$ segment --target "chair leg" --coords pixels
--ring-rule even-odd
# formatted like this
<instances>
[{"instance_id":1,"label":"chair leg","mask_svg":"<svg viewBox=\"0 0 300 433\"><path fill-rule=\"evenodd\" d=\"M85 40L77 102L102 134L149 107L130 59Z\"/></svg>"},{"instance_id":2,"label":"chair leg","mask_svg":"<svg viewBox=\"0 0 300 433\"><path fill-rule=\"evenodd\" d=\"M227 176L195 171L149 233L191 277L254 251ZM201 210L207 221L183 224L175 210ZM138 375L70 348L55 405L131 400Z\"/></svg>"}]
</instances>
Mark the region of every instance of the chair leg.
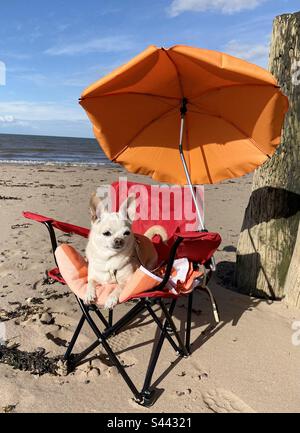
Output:
<instances>
[{"instance_id":1,"label":"chair leg","mask_svg":"<svg viewBox=\"0 0 300 433\"><path fill-rule=\"evenodd\" d=\"M109 319L108 321L110 328L113 324L113 311L111 308L109 311Z\"/></svg>"},{"instance_id":2,"label":"chair leg","mask_svg":"<svg viewBox=\"0 0 300 433\"><path fill-rule=\"evenodd\" d=\"M100 340L97 340L89 346L84 350L78 354L74 355L74 361L72 358L71 366L74 368L91 353L97 347L101 344L99 341Z\"/></svg>"},{"instance_id":3,"label":"chair leg","mask_svg":"<svg viewBox=\"0 0 300 433\"><path fill-rule=\"evenodd\" d=\"M191 323L192 315L193 297L193 291L189 294L188 299L188 305L187 316L186 335L186 340L185 344L187 352L190 354L191 352L190 338L191 334Z\"/></svg>"},{"instance_id":4,"label":"chair leg","mask_svg":"<svg viewBox=\"0 0 300 433\"><path fill-rule=\"evenodd\" d=\"M67 361L69 360L71 354L78 337L84 323L86 319L85 318L84 314L83 313L79 322L71 340L64 356L64 360Z\"/></svg>"},{"instance_id":5,"label":"chair leg","mask_svg":"<svg viewBox=\"0 0 300 433\"><path fill-rule=\"evenodd\" d=\"M106 328L102 334L102 336L106 339L114 335L123 327L131 321L135 315L142 311L145 307L143 301L133 308L121 319L117 322L112 327L108 327L108 323L103 316L100 311L96 308L92 309L100 319L106 327ZM76 355L74 360L72 360L72 367L74 368L85 358L97 347L102 343L97 337L97 340L80 353ZM83 312L84 310L84 320L86 320L86 315L89 315L89 310L82 301L78 298L79 305ZM94 326L98 329L96 325Z\"/></svg>"},{"instance_id":6,"label":"chair leg","mask_svg":"<svg viewBox=\"0 0 300 433\"><path fill-rule=\"evenodd\" d=\"M86 319L93 331L97 338L99 342L103 347L107 353L109 357L112 362L116 367L123 378L134 395L137 401L140 401L142 395L138 391L134 384L126 372L124 366L120 362L116 355L114 353L107 341L105 336L101 333L95 323L87 310L83 308L82 311Z\"/></svg>"},{"instance_id":7,"label":"chair leg","mask_svg":"<svg viewBox=\"0 0 300 433\"><path fill-rule=\"evenodd\" d=\"M165 338L168 338L168 329L170 328L176 337L178 341L180 348L182 352L180 354L188 355L186 349L182 340L175 326L174 322L172 318L173 313L176 303L176 299L174 299L171 304L169 311L166 307L162 301L159 302L164 313L165 317L165 321L162 327L160 325L161 333L159 339L152 353L148 367L143 387L141 393L144 399L144 406L147 402L147 406L151 406L155 400L155 391L151 389L151 383L154 371L162 348Z\"/></svg>"},{"instance_id":8,"label":"chair leg","mask_svg":"<svg viewBox=\"0 0 300 433\"><path fill-rule=\"evenodd\" d=\"M64 356L64 360L68 361L69 369L72 370L85 358L98 346L102 343L98 339L84 350L73 357L71 361L71 354L85 320L86 320L86 315L89 314L89 310L92 310L106 327L103 333L104 338L108 338L113 335L114 335L135 317L135 315L142 311L145 307L142 301L129 311L123 318L116 322L114 326L110 327L108 323L102 314L96 306L86 306L80 298L76 297L83 314L78 324L70 343Z\"/></svg>"},{"instance_id":9,"label":"chair leg","mask_svg":"<svg viewBox=\"0 0 300 433\"><path fill-rule=\"evenodd\" d=\"M160 329L162 331L164 330L164 326L162 322L160 321L158 317L155 313L152 308L149 304L146 304L146 307L149 313ZM166 329L165 327L166 332L165 336L175 351L175 352L179 352L179 348L173 340L171 336L169 335L169 331L172 332L172 331L171 327L167 324Z\"/></svg>"},{"instance_id":10,"label":"chair leg","mask_svg":"<svg viewBox=\"0 0 300 433\"><path fill-rule=\"evenodd\" d=\"M103 333L104 337L107 338L113 335L116 335L123 327L129 323L139 314L146 308L145 306L145 302L146 301L142 300L139 302L124 315L121 319L116 322L110 327L106 329ZM100 311L99 314L101 314Z\"/></svg>"},{"instance_id":11,"label":"chair leg","mask_svg":"<svg viewBox=\"0 0 300 433\"><path fill-rule=\"evenodd\" d=\"M146 400L151 401L153 398L154 391L151 391L150 388L153 375L159 356L162 348L166 333L169 322L168 322L166 318L158 341L155 348L154 348L149 362L147 371L144 383L141 394ZM169 311L169 314L172 315L176 304L176 300L174 299L171 304Z\"/></svg>"},{"instance_id":12,"label":"chair leg","mask_svg":"<svg viewBox=\"0 0 300 433\"><path fill-rule=\"evenodd\" d=\"M97 316L99 318L106 328L109 328L110 327L109 323L100 312L96 306L93 310Z\"/></svg>"},{"instance_id":13,"label":"chair leg","mask_svg":"<svg viewBox=\"0 0 300 433\"><path fill-rule=\"evenodd\" d=\"M171 328L178 342L179 346L181 350L181 355L188 356L189 354L179 333L176 328L175 324L172 318L172 314L170 314L170 313L163 302L161 301L160 300L160 305L162 309L167 321Z\"/></svg>"}]
</instances>

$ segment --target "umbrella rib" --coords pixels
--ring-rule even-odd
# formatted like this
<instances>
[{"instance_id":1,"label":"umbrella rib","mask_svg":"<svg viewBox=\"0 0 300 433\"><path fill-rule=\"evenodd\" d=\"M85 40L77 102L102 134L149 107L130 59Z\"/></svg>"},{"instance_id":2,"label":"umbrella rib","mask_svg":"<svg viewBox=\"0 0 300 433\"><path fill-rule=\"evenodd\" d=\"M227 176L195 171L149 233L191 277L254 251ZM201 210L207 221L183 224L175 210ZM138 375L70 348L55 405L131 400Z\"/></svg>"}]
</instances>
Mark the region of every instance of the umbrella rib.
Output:
<instances>
[{"instance_id":1,"label":"umbrella rib","mask_svg":"<svg viewBox=\"0 0 300 433\"><path fill-rule=\"evenodd\" d=\"M214 113L204 112L206 113L200 112L198 114L208 115L209 116L218 118L224 120L224 121L232 126L243 135L248 140L261 152L268 157L270 157L270 155L261 149L258 143L251 137L246 133L243 130L230 120L224 117ZM194 103L191 104L193 105L200 109L201 108Z\"/></svg>"},{"instance_id":2,"label":"umbrella rib","mask_svg":"<svg viewBox=\"0 0 300 433\"><path fill-rule=\"evenodd\" d=\"M200 147L201 154L208 178L210 183L213 184L213 181L210 172L209 167L205 153L202 145L198 146ZM203 113L189 109L187 114L191 113L204 114L206 113ZM188 131L186 134L188 146L189 146L189 138ZM192 103L192 105L196 105L194 104ZM189 117L187 116L186 116L187 118ZM190 159L189 160L190 162ZM191 167L190 168L191 170Z\"/></svg>"},{"instance_id":3,"label":"umbrella rib","mask_svg":"<svg viewBox=\"0 0 300 433\"><path fill-rule=\"evenodd\" d=\"M183 87L181 77L177 66L176 64L169 54L168 51L163 48L162 47L163 53L164 51L167 57L170 61L174 67L176 72L177 77L180 90L181 94L181 100L184 96L184 94Z\"/></svg>"},{"instance_id":4,"label":"umbrella rib","mask_svg":"<svg viewBox=\"0 0 300 433\"><path fill-rule=\"evenodd\" d=\"M118 157L124 152L125 152L133 141L134 140L146 129L154 123L160 119L164 116L168 114L173 110L177 108L177 107L172 106L172 108L162 113L144 125L129 141L111 160L111 161L115 162Z\"/></svg>"},{"instance_id":5,"label":"umbrella rib","mask_svg":"<svg viewBox=\"0 0 300 433\"><path fill-rule=\"evenodd\" d=\"M197 95L190 98L190 100L192 100L200 98L203 96L204 96L209 93L216 92L227 88L236 87L246 87L250 86L267 87L274 87L280 89L280 86L272 84L262 83L243 83L245 84L237 83L234 84L230 84L216 87L216 88L209 89Z\"/></svg>"},{"instance_id":6,"label":"umbrella rib","mask_svg":"<svg viewBox=\"0 0 300 433\"><path fill-rule=\"evenodd\" d=\"M162 99L166 99L178 101L182 98L177 97L160 95L144 92L124 91L126 92L107 93L99 95L91 96L87 96L79 99L79 101L83 101L86 99L91 99L109 97L124 95L136 95L147 96Z\"/></svg>"}]
</instances>

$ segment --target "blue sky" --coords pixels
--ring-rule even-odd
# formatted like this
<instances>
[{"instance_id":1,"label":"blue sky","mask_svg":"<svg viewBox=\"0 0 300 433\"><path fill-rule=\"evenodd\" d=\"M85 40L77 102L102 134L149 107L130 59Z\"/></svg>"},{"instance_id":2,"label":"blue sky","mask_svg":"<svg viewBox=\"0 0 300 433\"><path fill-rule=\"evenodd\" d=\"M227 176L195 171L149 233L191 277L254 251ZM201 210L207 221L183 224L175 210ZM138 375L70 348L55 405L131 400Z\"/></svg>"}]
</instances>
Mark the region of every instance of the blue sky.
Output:
<instances>
[{"instance_id":1,"label":"blue sky","mask_svg":"<svg viewBox=\"0 0 300 433\"><path fill-rule=\"evenodd\" d=\"M276 15L300 10L299 0L91 0L52 0L48 2L37 0L10 0L1 4L0 27L0 133L12 133L46 135L88 137L93 136L90 124L78 102L82 90L91 83L137 54L149 45L168 46L183 44L224 51L265 67L268 62L268 51L273 19Z\"/></svg>"}]
</instances>

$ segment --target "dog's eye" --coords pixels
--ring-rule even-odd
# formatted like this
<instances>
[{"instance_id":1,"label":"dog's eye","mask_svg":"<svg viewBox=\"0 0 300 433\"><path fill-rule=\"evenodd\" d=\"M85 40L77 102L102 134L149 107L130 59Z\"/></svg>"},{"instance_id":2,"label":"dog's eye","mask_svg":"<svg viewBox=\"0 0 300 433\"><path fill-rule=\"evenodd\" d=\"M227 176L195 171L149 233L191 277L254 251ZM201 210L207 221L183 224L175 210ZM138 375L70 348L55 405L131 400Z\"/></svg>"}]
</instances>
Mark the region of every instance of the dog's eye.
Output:
<instances>
[{"instance_id":1,"label":"dog's eye","mask_svg":"<svg viewBox=\"0 0 300 433\"><path fill-rule=\"evenodd\" d=\"M124 232L124 236L129 236L131 232L128 230Z\"/></svg>"},{"instance_id":2,"label":"dog's eye","mask_svg":"<svg viewBox=\"0 0 300 433\"><path fill-rule=\"evenodd\" d=\"M111 236L111 232L109 231L107 231L102 234L105 236Z\"/></svg>"}]
</instances>

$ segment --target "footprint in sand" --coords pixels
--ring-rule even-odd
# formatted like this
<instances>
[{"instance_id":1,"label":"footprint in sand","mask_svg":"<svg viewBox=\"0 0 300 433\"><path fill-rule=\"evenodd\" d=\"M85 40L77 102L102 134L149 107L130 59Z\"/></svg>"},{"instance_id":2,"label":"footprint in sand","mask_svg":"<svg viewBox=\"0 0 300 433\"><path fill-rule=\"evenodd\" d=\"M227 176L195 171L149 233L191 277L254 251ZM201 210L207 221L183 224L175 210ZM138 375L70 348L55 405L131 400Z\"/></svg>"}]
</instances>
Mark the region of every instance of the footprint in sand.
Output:
<instances>
[{"instance_id":1,"label":"footprint in sand","mask_svg":"<svg viewBox=\"0 0 300 433\"><path fill-rule=\"evenodd\" d=\"M126 352L126 349L134 344L138 336L142 331L141 329L137 328L131 328L133 329L128 329L114 336L109 339L109 343L113 351L118 354L119 353L118 357L123 365L130 366L136 364L136 359L133 355ZM100 347L100 352L105 353L104 349Z\"/></svg>"},{"instance_id":2,"label":"footprint in sand","mask_svg":"<svg viewBox=\"0 0 300 433\"><path fill-rule=\"evenodd\" d=\"M135 329L128 329L123 332L109 339L109 343L112 349L115 353L122 352L133 344L141 330ZM105 372L105 378L112 378L119 374L117 370L111 363L107 357L106 352L101 345L99 348L99 353L97 357L91 361L92 368L95 368L102 373ZM136 358L131 354L127 354L126 352L117 355L121 363L126 367L130 367L136 364ZM87 373L91 367L88 365L82 364L82 366L77 367L75 372L82 381L85 381Z\"/></svg>"},{"instance_id":3,"label":"footprint in sand","mask_svg":"<svg viewBox=\"0 0 300 433\"><path fill-rule=\"evenodd\" d=\"M255 411L243 401L238 397L230 391L225 389L219 388L209 390L203 393L202 396L203 400L208 407L214 412L219 413L254 413Z\"/></svg>"},{"instance_id":4,"label":"footprint in sand","mask_svg":"<svg viewBox=\"0 0 300 433\"><path fill-rule=\"evenodd\" d=\"M129 346L133 344L138 336L142 331L140 328L130 328L120 333L115 336L110 338L109 341L112 348L115 352L123 351L125 349Z\"/></svg>"}]
</instances>

